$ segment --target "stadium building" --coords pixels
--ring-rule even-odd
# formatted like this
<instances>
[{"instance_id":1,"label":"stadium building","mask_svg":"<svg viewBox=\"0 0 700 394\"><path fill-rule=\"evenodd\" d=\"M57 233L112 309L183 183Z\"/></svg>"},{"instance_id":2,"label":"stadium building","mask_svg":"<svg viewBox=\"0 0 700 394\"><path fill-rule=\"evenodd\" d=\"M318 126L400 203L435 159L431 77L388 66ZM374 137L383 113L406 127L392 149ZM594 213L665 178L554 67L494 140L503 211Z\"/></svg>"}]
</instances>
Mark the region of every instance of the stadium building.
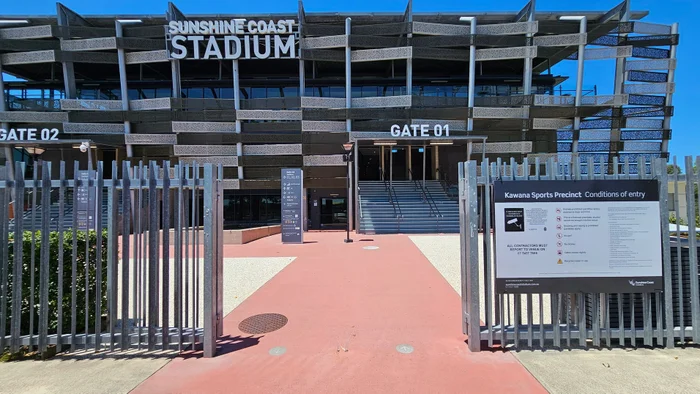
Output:
<instances>
[{"instance_id":1,"label":"stadium building","mask_svg":"<svg viewBox=\"0 0 700 394\"><path fill-rule=\"evenodd\" d=\"M536 9L534 0L518 12L413 12L410 0L404 13L307 13L300 1L297 14L203 15L183 13L171 2L163 15L82 15L58 3L56 16L0 16L0 125L0 157L31 163L36 160L79 160L130 161L169 160L172 164L221 163L225 179L225 221L229 229L280 223L280 169L303 168L308 229L345 228L347 221L360 232L457 232L455 189L458 162L473 159L590 161L609 170L614 160L647 160L668 155L678 26L646 23L647 12L632 10L628 0L606 11L564 12ZM614 78L614 86L604 86L583 77L586 64L600 61ZM551 68L569 61L570 75L554 75ZM85 143L91 147L86 153L76 148Z\"/></svg>"}]
</instances>

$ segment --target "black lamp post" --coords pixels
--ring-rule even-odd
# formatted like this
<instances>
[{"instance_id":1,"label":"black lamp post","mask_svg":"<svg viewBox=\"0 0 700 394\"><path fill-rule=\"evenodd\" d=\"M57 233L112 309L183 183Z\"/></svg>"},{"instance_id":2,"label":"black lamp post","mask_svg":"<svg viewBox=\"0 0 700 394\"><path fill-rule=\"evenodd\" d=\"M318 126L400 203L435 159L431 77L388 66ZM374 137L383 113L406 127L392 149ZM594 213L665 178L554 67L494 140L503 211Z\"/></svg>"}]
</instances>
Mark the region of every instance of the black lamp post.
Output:
<instances>
[{"instance_id":1,"label":"black lamp post","mask_svg":"<svg viewBox=\"0 0 700 394\"><path fill-rule=\"evenodd\" d=\"M350 237L350 218L348 214L349 212L351 191L350 174L350 167L353 160L353 154L354 142L348 142L343 144L343 148L345 152L343 159L347 164L346 171L347 189L346 220L346 233L347 231L346 239L343 241L346 243L352 243L353 241Z\"/></svg>"}]
</instances>

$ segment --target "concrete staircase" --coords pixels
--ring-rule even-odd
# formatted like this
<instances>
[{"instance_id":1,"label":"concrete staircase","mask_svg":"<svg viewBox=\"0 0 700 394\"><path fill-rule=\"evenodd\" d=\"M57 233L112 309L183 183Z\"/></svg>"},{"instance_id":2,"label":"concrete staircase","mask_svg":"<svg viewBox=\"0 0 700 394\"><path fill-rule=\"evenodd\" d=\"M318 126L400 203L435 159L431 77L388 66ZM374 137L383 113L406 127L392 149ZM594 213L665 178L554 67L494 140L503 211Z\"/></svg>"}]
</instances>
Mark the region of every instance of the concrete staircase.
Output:
<instances>
[{"instance_id":1,"label":"concrete staircase","mask_svg":"<svg viewBox=\"0 0 700 394\"><path fill-rule=\"evenodd\" d=\"M458 203L447 195L439 181L426 181L424 189L421 182L407 181L393 181L393 189L388 187L383 181L360 181L359 185L360 207L360 232L370 234L411 233L459 233Z\"/></svg>"}]
</instances>

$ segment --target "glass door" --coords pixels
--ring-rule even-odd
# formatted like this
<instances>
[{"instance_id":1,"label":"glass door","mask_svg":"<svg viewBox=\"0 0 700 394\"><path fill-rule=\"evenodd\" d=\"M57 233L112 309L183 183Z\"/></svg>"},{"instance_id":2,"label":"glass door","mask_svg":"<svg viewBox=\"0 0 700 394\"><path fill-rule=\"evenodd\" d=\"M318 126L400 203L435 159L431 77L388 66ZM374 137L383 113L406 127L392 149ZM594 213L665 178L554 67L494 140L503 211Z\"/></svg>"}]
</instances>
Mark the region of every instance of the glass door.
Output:
<instances>
[{"instance_id":1,"label":"glass door","mask_svg":"<svg viewBox=\"0 0 700 394\"><path fill-rule=\"evenodd\" d=\"M321 211L320 220L321 228L327 229L328 228L339 228L344 229L347 224L347 202L346 198L321 198Z\"/></svg>"}]
</instances>

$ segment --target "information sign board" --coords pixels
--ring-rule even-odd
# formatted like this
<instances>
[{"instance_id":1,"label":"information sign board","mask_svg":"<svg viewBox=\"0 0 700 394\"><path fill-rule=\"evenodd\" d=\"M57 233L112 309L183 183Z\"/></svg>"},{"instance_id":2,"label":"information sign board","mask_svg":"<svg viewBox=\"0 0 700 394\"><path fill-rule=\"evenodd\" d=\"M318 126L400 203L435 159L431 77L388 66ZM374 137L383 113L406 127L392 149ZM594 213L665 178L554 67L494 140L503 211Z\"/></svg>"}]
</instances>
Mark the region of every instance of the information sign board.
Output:
<instances>
[{"instance_id":1,"label":"information sign board","mask_svg":"<svg viewBox=\"0 0 700 394\"><path fill-rule=\"evenodd\" d=\"M281 205L282 213L281 211L282 226L281 230L283 243L303 243L303 200L303 173L302 169L296 168L290 169L284 167L281 171L281 195L282 201Z\"/></svg>"},{"instance_id":2,"label":"information sign board","mask_svg":"<svg viewBox=\"0 0 700 394\"><path fill-rule=\"evenodd\" d=\"M658 182L654 180L584 180L580 181L497 181L494 185L495 219L496 287L497 293L641 293L662 290L662 258Z\"/></svg>"},{"instance_id":3,"label":"information sign board","mask_svg":"<svg viewBox=\"0 0 700 394\"><path fill-rule=\"evenodd\" d=\"M77 218L77 229L83 231L95 229L95 192L94 187L88 187L88 182L92 175L94 175L94 171L83 170L79 172L79 178L82 182L81 186L77 187L75 190L77 202L76 210Z\"/></svg>"}]
</instances>

